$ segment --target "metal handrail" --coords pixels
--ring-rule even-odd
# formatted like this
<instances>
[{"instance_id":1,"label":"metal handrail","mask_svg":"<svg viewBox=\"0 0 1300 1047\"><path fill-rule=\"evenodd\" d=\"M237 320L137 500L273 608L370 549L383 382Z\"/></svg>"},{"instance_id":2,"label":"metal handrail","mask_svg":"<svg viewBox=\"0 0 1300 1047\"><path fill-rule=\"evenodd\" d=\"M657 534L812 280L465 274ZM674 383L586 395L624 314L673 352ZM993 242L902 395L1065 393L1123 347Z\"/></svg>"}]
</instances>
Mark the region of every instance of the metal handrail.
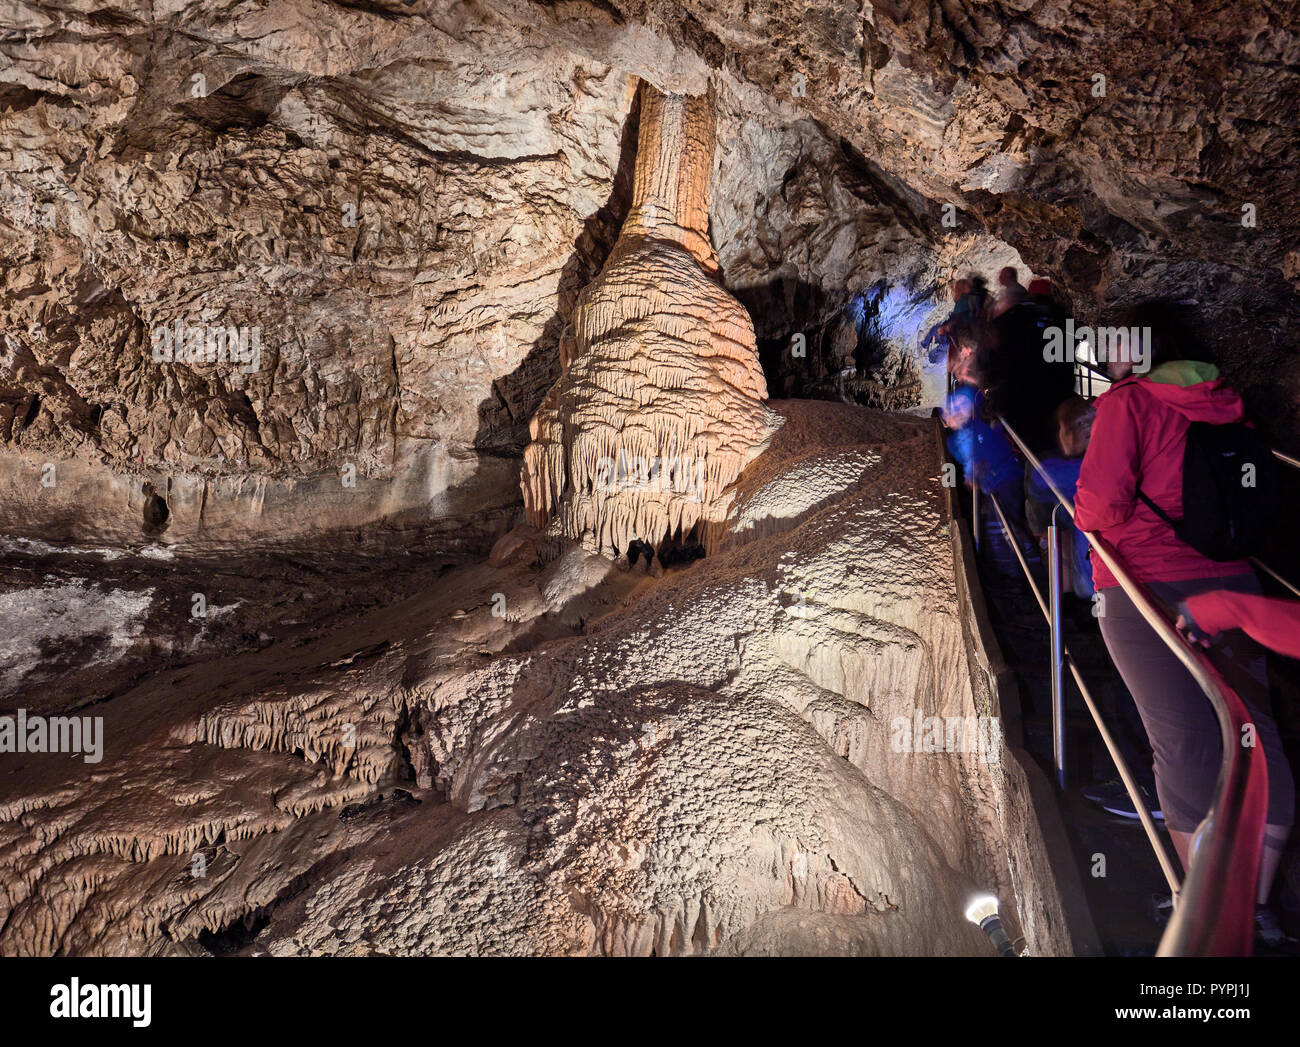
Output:
<instances>
[{"instance_id":1,"label":"metal handrail","mask_svg":"<svg viewBox=\"0 0 1300 1047\"><path fill-rule=\"evenodd\" d=\"M1295 596L1300 597L1300 589L1263 561L1256 557L1251 557L1250 562L1255 566L1267 573L1277 582L1291 592Z\"/></svg>"},{"instance_id":2,"label":"metal handrail","mask_svg":"<svg viewBox=\"0 0 1300 1047\"><path fill-rule=\"evenodd\" d=\"M1210 810L1192 837L1190 868L1180 893L1175 887L1176 905L1159 947L1157 955L1249 955L1253 941L1253 914L1267 803L1267 779L1264 754L1258 746L1242 746L1245 727L1252 722L1248 709L1206 657L1183 636L1160 610L1146 588L1129 574L1110 545L1093 532L1081 531L1153 630L1182 663L1209 700L1219 721L1224 754ZM1000 423L1073 520L1075 512L1072 500L1063 494L1019 435L1000 417ZM1145 803L1121 758L1115 763L1141 817ZM1112 755L1117 757L1090 696L1084 697ZM1012 547L1018 549L1016 539L997 503L993 500ZM1162 845L1157 851L1163 868L1168 858ZM1084 692L1080 675L1070 659L1073 674Z\"/></svg>"},{"instance_id":3,"label":"metal handrail","mask_svg":"<svg viewBox=\"0 0 1300 1047\"><path fill-rule=\"evenodd\" d=\"M1090 376L1095 375L1105 380L1109 384L1114 384L1116 380L1104 369L1088 361L1076 357L1073 361L1076 367L1084 369ZM1269 448L1276 459L1293 468L1300 470L1300 460L1274 448ZM1289 583L1285 583L1294 591L1296 591ZM1091 390L1091 381L1088 388Z\"/></svg>"},{"instance_id":4,"label":"metal handrail","mask_svg":"<svg viewBox=\"0 0 1300 1047\"><path fill-rule=\"evenodd\" d=\"M1075 370L1075 382L1078 389L1078 394L1092 397L1094 376L1105 381L1107 387L1115 381L1107 371L1086 360L1076 356L1074 360ZM1086 394L1083 387L1086 380Z\"/></svg>"},{"instance_id":5,"label":"metal handrail","mask_svg":"<svg viewBox=\"0 0 1300 1047\"><path fill-rule=\"evenodd\" d=\"M1058 618L1053 644L1060 640L1061 661L1069 669L1121 778L1135 805L1135 809L1173 895L1177 896L1181 888L1180 878L1146 803L1141 799L1139 787L1118 746L1106 725L1071 653L1060 637ZM996 496L991 492L985 492L996 512L1038 605L1050 627L1054 621L1048 605L1039 591L1028 564L1014 537L1014 533ZM1064 787L1064 766L1063 737L1064 720L1063 695L1056 683L1058 665L1053 665L1053 716L1054 755L1059 784Z\"/></svg>"}]
</instances>

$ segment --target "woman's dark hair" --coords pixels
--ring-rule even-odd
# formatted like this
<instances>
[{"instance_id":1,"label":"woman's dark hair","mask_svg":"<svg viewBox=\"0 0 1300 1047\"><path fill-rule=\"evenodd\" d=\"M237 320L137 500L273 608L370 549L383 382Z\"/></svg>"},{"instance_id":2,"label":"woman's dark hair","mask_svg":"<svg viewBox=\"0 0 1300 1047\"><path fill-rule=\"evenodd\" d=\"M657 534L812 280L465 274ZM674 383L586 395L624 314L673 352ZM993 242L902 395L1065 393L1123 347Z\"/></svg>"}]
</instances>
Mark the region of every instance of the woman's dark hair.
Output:
<instances>
[{"instance_id":1,"label":"woman's dark hair","mask_svg":"<svg viewBox=\"0 0 1300 1047\"><path fill-rule=\"evenodd\" d=\"M1206 349L1196 332L1196 326L1190 308L1167 299L1154 299L1127 307L1119 311L1112 322L1113 326L1148 329L1151 333L1151 358L1148 366L1153 368L1174 360L1187 359L1204 361L1210 359Z\"/></svg>"}]
</instances>

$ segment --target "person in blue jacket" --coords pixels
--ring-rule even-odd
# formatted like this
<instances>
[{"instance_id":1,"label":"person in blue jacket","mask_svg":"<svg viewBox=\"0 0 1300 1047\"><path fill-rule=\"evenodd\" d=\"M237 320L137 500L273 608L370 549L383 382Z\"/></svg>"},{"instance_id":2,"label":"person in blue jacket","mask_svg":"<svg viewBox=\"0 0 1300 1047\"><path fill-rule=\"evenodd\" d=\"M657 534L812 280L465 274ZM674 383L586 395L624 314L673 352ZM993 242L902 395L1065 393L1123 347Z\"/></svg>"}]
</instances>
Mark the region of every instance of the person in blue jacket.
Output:
<instances>
[{"instance_id":1,"label":"person in blue jacket","mask_svg":"<svg viewBox=\"0 0 1300 1047\"><path fill-rule=\"evenodd\" d=\"M1016 534L1018 544L1025 548L1023 468L1001 426L983 417L983 395L971 384L961 384L949 394L942 413L944 424L953 431L947 439L948 450L961 467L967 484L995 497ZM1013 574L1019 570L1012 547L1007 542L999 518L991 506L982 514L981 527L993 563L1000 573Z\"/></svg>"},{"instance_id":2,"label":"person in blue jacket","mask_svg":"<svg viewBox=\"0 0 1300 1047\"><path fill-rule=\"evenodd\" d=\"M1062 403L1054 414L1061 454L1043 456L1040 463L1056 488L1073 502L1084 455L1088 445L1096 408L1082 397L1074 396ZM1094 594L1088 539L1074 525L1063 508L1057 515L1065 564L1069 572L1068 585L1080 598L1091 599ZM1046 480L1027 464L1025 469L1026 517L1030 532L1040 537L1045 535L1057 500Z\"/></svg>"}]
</instances>

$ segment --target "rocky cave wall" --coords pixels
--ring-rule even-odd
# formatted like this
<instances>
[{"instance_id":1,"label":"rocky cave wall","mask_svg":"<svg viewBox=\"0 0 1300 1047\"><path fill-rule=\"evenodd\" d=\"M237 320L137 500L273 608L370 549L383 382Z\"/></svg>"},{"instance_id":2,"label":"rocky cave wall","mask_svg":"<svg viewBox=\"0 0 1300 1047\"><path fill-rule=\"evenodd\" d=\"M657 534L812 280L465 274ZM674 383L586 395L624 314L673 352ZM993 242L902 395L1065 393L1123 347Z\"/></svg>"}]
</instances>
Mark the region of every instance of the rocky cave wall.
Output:
<instances>
[{"instance_id":1,"label":"rocky cave wall","mask_svg":"<svg viewBox=\"0 0 1300 1047\"><path fill-rule=\"evenodd\" d=\"M726 285L749 308L761 344L832 323L853 296L884 279L904 342L941 310L944 279L1014 259L1064 285L1084 321L1104 307L1156 292L1200 302L1203 332L1273 439L1294 450L1297 395L1295 197L1297 34L1281 4L1261 2L1181 9L1143 2L875 3L616 0L603 4L517 0L145 4L139 0L69 5L20 0L0 25L0 419L3 528L14 533L138 541L146 479L165 494L173 511L167 540L211 544L365 525L439 528L469 543L502 529L513 513L527 421L558 373L558 343L578 292L601 268L626 209L636 77L667 91L716 92L719 124L711 234ZM175 324L261 328L258 369L152 360L155 328Z\"/></svg>"}]
</instances>

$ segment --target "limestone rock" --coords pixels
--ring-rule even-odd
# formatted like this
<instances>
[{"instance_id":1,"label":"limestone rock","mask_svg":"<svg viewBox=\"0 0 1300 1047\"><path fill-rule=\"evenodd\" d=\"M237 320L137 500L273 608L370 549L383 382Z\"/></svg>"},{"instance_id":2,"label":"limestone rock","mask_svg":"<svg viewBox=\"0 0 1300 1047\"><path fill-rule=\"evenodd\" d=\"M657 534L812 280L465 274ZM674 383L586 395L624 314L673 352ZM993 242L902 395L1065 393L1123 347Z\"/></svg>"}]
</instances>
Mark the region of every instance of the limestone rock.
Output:
<instances>
[{"instance_id":1,"label":"limestone rock","mask_svg":"<svg viewBox=\"0 0 1300 1047\"><path fill-rule=\"evenodd\" d=\"M748 308L764 363L780 358L792 333L820 331L863 289L887 282L891 340L907 351L945 309L944 282L976 262L988 276L1004 263L1053 278L1089 324L1105 307L1155 293L1197 300L1201 333L1271 439L1296 451L1295 236L1296 141L1296 28L1262 0L1206 12L1141 1L1126 6L1050 3L1025 10L957 0L938 12L918 0L850 7L824 0L544 3L527 0L358 4L288 0L265 9L132 5L107 18L38 0L16 0L0 59L0 523L9 534L129 543L140 534L141 483L175 491L169 541L211 551L224 533L244 544L397 520L486 551L514 508L528 423L560 374L576 298L603 267L628 208L630 114L638 76L668 94L713 95L718 127L710 233L726 288ZM176 322L217 330L260 327L262 356L256 369L152 359L154 330ZM43 465L57 463L68 484L39 488ZM341 489L339 472L351 466L358 484Z\"/></svg>"},{"instance_id":2,"label":"limestone rock","mask_svg":"<svg viewBox=\"0 0 1300 1047\"><path fill-rule=\"evenodd\" d=\"M300 639L151 676L86 710L104 716L105 759L94 771L69 760L0 761L1 952L89 954L267 950L275 954L686 954L727 953L988 954L987 940L960 915L972 889L998 890L1011 926L1021 920L1036 954L1069 949L1050 882L1018 883L1007 867L1006 825L1023 834L1000 750L911 752L896 745L897 722L915 716L982 716L962 638L930 424L837 404L777 403L785 423L740 479L714 553L691 568L648 579L575 546L540 572L523 563L458 567L416 593Z\"/></svg>"},{"instance_id":3,"label":"limestone rock","mask_svg":"<svg viewBox=\"0 0 1300 1047\"><path fill-rule=\"evenodd\" d=\"M767 396L751 323L743 307L717 283L718 262L707 233L715 131L709 100L642 89L633 206L600 277L580 295L575 313L573 355L529 426L533 441L525 451L521 483L529 519L541 528L554 518L565 536L587 539L597 550L618 556L638 537L655 545L671 535L686 536L698 527L706 544L726 515L728 491L748 461L760 452L778 423L762 402Z\"/></svg>"},{"instance_id":4,"label":"limestone rock","mask_svg":"<svg viewBox=\"0 0 1300 1047\"><path fill-rule=\"evenodd\" d=\"M518 563L532 563L538 558L543 538L541 532L529 525L519 525L501 537L493 546L487 562L496 568Z\"/></svg>"}]
</instances>

